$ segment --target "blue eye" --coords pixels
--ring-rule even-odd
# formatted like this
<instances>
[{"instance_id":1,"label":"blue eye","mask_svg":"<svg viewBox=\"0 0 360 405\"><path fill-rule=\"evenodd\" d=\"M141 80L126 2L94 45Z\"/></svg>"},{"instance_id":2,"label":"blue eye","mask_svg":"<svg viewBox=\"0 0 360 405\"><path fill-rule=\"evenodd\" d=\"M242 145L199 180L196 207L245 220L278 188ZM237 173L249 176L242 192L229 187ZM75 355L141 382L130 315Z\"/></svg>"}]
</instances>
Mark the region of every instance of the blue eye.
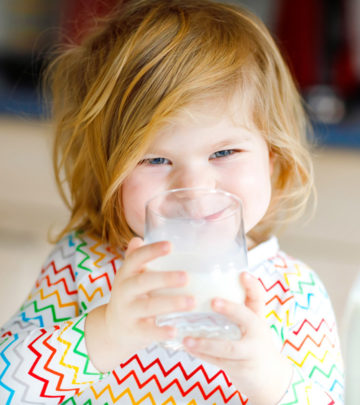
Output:
<instances>
[{"instance_id":1,"label":"blue eye","mask_svg":"<svg viewBox=\"0 0 360 405\"><path fill-rule=\"evenodd\" d=\"M140 162L140 164L157 165L165 165L170 164L170 161L168 159L160 157L156 157L158 158L153 158L145 159Z\"/></svg>"},{"instance_id":2,"label":"blue eye","mask_svg":"<svg viewBox=\"0 0 360 405\"><path fill-rule=\"evenodd\" d=\"M214 153L210 156L210 159L213 159L226 157L231 155L235 153L236 151L234 149L230 149L228 150L224 150L218 151Z\"/></svg>"}]
</instances>

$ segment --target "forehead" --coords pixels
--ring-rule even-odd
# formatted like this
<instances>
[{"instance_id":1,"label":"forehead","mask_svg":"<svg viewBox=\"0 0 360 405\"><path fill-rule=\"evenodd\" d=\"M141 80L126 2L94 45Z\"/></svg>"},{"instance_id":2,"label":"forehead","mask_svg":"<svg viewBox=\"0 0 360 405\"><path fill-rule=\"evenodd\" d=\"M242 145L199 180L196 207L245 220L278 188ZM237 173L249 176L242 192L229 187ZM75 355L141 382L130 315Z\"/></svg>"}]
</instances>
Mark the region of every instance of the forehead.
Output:
<instances>
[{"instance_id":1,"label":"forehead","mask_svg":"<svg viewBox=\"0 0 360 405\"><path fill-rule=\"evenodd\" d=\"M176 114L176 116L164 125L154 136L149 149L170 146L174 146L183 148L189 145L221 143L240 141L249 141L258 131L252 120L252 115L249 108L239 108L239 103L227 104L222 102L216 103L214 101L190 106Z\"/></svg>"}]
</instances>

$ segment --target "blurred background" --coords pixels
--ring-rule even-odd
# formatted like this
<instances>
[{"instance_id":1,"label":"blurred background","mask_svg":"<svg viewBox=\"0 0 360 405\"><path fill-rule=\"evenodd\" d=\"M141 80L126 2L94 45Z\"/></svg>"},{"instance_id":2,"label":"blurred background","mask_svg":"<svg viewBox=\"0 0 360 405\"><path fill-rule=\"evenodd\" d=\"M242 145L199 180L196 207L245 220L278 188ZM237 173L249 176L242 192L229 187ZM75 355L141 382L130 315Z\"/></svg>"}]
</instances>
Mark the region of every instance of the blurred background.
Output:
<instances>
[{"instance_id":1,"label":"blurred background","mask_svg":"<svg viewBox=\"0 0 360 405\"><path fill-rule=\"evenodd\" d=\"M314 127L317 146L314 151L315 176L318 193L318 209L311 220L298 222L289 226L280 237L281 247L290 254L300 258L314 268L323 281L333 302L335 311L341 326L348 293L360 268L360 27L360 0L241 0L232 2L242 4L260 16L271 30L289 63L307 104ZM0 0L0 325L19 307L32 286L51 247L47 242L47 231L59 229L68 216L54 185L51 162L52 123L46 116L43 99L40 92L41 72L51 58L51 51L59 41L77 42L91 26L95 16L103 15L115 4L115 0Z\"/></svg>"}]
</instances>

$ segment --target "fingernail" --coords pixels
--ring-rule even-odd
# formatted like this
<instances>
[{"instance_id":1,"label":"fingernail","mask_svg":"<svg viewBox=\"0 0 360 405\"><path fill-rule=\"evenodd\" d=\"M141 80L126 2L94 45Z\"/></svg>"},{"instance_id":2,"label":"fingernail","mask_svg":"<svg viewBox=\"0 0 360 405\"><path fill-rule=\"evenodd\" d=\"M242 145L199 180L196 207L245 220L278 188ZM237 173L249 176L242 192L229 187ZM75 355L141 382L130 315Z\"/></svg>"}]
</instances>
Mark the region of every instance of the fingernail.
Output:
<instances>
[{"instance_id":1,"label":"fingernail","mask_svg":"<svg viewBox=\"0 0 360 405\"><path fill-rule=\"evenodd\" d=\"M221 299L218 298L214 300L214 306L218 309L223 309L225 305L225 302Z\"/></svg>"},{"instance_id":2,"label":"fingernail","mask_svg":"<svg viewBox=\"0 0 360 405\"><path fill-rule=\"evenodd\" d=\"M196 340L191 338L186 338L184 341L185 345L189 348L194 348L196 345Z\"/></svg>"},{"instance_id":3,"label":"fingernail","mask_svg":"<svg viewBox=\"0 0 360 405\"><path fill-rule=\"evenodd\" d=\"M171 246L169 242L164 242L163 244L162 242L161 248L163 252L167 252L169 251Z\"/></svg>"}]
</instances>

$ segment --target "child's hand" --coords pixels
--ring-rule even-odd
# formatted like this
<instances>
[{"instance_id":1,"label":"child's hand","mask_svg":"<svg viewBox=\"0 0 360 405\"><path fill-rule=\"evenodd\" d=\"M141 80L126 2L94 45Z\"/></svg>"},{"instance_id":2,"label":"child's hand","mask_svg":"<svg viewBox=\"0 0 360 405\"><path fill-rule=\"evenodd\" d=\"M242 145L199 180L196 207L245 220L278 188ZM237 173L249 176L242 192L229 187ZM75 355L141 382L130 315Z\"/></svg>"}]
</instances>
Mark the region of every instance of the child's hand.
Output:
<instances>
[{"instance_id":1,"label":"child's hand","mask_svg":"<svg viewBox=\"0 0 360 405\"><path fill-rule=\"evenodd\" d=\"M186 311L192 309L194 305L194 298L180 294L175 296L155 294L155 290L166 288L180 287L185 285L187 280L186 273L181 271L160 272L156 271L146 271L146 264L156 258L170 253L170 244L166 242L158 242L145 246L141 238L133 238L130 242L122 265L115 278L109 303L90 312L86 324L87 344L90 356L96 367L102 371L110 370L130 356L154 341L168 340L175 336L176 330L172 327L159 327L155 325L156 316L161 314L179 311ZM99 335L103 336L100 342L104 348L99 348ZM97 328L103 328L100 332Z\"/></svg>"},{"instance_id":2,"label":"child's hand","mask_svg":"<svg viewBox=\"0 0 360 405\"><path fill-rule=\"evenodd\" d=\"M248 273L242 273L240 278L246 292L245 305L240 305L221 299L213 299L212 306L215 311L225 315L240 327L243 337L237 341L194 338L188 337L184 339L185 348L195 356L218 366L226 372L238 390L247 395L253 405L270 405L278 403L289 386L292 375L292 367L289 361L277 349L270 329L265 320L265 305L264 292L258 280Z\"/></svg>"}]
</instances>

